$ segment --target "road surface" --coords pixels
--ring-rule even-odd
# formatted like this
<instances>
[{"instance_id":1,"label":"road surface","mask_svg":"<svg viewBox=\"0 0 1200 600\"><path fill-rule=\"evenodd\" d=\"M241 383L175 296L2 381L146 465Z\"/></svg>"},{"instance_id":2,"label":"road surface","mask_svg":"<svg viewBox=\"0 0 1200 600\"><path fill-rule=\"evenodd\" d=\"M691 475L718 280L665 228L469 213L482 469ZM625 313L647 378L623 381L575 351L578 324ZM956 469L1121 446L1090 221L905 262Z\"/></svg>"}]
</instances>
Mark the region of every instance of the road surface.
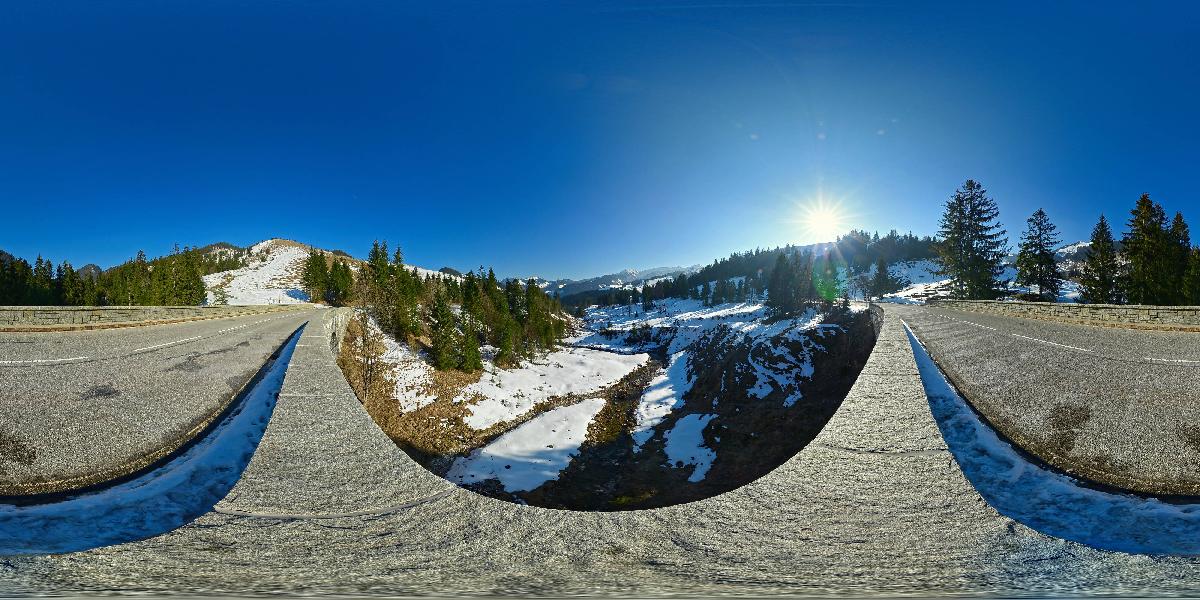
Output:
<instances>
[{"instance_id":1,"label":"road surface","mask_svg":"<svg viewBox=\"0 0 1200 600\"><path fill-rule=\"evenodd\" d=\"M1070 474L1111 486L1156 495L1200 495L1200 333L1131 330L1066 324L926 306L888 307L910 326L968 401L1001 433L1043 461Z\"/></svg>"},{"instance_id":2,"label":"road surface","mask_svg":"<svg viewBox=\"0 0 1200 600\"><path fill-rule=\"evenodd\" d=\"M186 443L221 412L280 344L319 310L294 311L164 325L89 331L46 333L0 333L0 481L0 496L61 492L106 482L144 467Z\"/></svg>"}]
</instances>

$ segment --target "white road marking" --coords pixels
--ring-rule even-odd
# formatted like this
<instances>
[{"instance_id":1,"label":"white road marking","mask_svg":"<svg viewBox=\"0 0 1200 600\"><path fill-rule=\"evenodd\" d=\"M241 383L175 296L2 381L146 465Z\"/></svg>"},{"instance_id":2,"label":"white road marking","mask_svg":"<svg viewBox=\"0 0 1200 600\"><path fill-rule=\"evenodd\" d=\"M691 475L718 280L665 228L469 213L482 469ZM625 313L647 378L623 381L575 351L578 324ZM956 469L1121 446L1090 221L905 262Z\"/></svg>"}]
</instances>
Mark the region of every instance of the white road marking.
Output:
<instances>
[{"instance_id":1,"label":"white road marking","mask_svg":"<svg viewBox=\"0 0 1200 600\"><path fill-rule=\"evenodd\" d=\"M992 331L1000 331L996 328L968 321L960 321L966 324L985 329Z\"/></svg>"},{"instance_id":2,"label":"white road marking","mask_svg":"<svg viewBox=\"0 0 1200 600\"><path fill-rule=\"evenodd\" d=\"M89 360L89 357L84 356L56 359L40 359L18 360L0 360L0 364L55 364L79 361Z\"/></svg>"},{"instance_id":3,"label":"white road marking","mask_svg":"<svg viewBox=\"0 0 1200 600\"><path fill-rule=\"evenodd\" d=\"M1179 364L1200 364L1200 360L1176 359L1172 359L1153 357L1145 357L1146 360L1160 362L1165 362Z\"/></svg>"},{"instance_id":4,"label":"white road marking","mask_svg":"<svg viewBox=\"0 0 1200 600\"><path fill-rule=\"evenodd\" d=\"M1091 353L1093 351L1089 349L1072 346L1032 337L1026 336L1020 334L1010 333L1009 335L1020 338L1043 343L1060 347Z\"/></svg>"},{"instance_id":5,"label":"white road marking","mask_svg":"<svg viewBox=\"0 0 1200 600\"><path fill-rule=\"evenodd\" d=\"M160 348L164 347L188 342L200 339L202 336L194 336L194 337L173 341L137 349L131 351L131 353L136 353Z\"/></svg>"}]
</instances>

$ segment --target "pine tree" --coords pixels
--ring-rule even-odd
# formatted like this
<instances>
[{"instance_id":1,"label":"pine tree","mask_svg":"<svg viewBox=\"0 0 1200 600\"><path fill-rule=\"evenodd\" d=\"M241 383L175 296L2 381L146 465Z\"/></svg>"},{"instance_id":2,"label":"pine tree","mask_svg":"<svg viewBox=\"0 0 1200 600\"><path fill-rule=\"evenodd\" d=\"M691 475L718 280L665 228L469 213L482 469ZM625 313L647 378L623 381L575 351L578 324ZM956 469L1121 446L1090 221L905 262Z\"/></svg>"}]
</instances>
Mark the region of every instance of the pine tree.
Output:
<instances>
[{"instance_id":1,"label":"pine tree","mask_svg":"<svg viewBox=\"0 0 1200 600\"><path fill-rule=\"evenodd\" d=\"M66 305L75 306L83 305L85 302L83 291L83 282L77 273L69 262L65 261L59 265L59 286L61 290L61 302Z\"/></svg>"},{"instance_id":2,"label":"pine tree","mask_svg":"<svg viewBox=\"0 0 1200 600\"><path fill-rule=\"evenodd\" d=\"M790 310L793 303L793 298L795 290L794 281L794 270L785 252L779 252L767 288L768 295L767 300L767 306L778 312L786 312Z\"/></svg>"},{"instance_id":3,"label":"pine tree","mask_svg":"<svg viewBox=\"0 0 1200 600\"><path fill-rule=\"evenodd\" d=\"M509 321L499 326L499 338L497 346L497 352L496 363L502 366L511 366L517 364L519 358L517 346L518 342L518 335L515 323Z\"/></svg>"},{"instance_id":4,"label":"pine tree","mask_svg":"<svg viewBox=\"0 0 1200 600\"><path fill-rule=\"evenodd\" d=\"M459 369L466 372L473 372L482 369L482 361L479 336L472 319L466 312L462 311L460 318L462 331Z\"/></svg>"},{"instance_id":5,"label":"pine tree","mask_svg":"<svg viewBox=\"0 0 1200 600\"><path fill-rule=\"evenodd\" d=\"M432 339L430 351L435 367L441 370L451 369L459 365L457 333L455 318L448 301L443 293L439 292L435 298L433 314Z\"/></svg>"},{"instance_id":6,"label":"pine tree","mask_svg":"<svg viewBox=\"0 0 1200 600\"><path fill-rule=\"evenodd\" d=\"M1007 233L998 223L999 208L977 181L967 180L961 188L946 202L938 235L940 241L935 245L941 267L940 274L950 276L956 297L972 299L984 299L994 297L1002 267L1002 261L1007 249Z\"/></svg>"},{"instance_id":7,"label":"pine tree","mask_svg":"<svg viewBox=\"0 0 1200 600\"><path fill-rule=\"evenodd\" d=\"M309 297L309 301L316 303L326 301L329 288L330 273L327 269L327 263L323 252L313 248L309 252L304 264L301 276L301 284Z\"/></svg>"},{"instance_id":8,"label":"pine tree","mask_svg":"<svg viewBox=\"0 0 1200 600\"><path fill-rule=\"evenodd\" d=\"M36 259L33 270L33 275L30 285L30 305L49 305L54 303L54 267L51 261L45 260L39 255Z\"/></svg>"},{"instance_id":9,"label":"pine tree","mask_svg":"<svg viewBox=\"0 0 1200 600\"><path fill-rule=\"evenodd\" d=\"M1181 305L1188 303L1188 295L1184 287L1184 281L1188 273L1192 249L1189 228L1181 213L1177 212L1175 215L1167 235L1168 239L1169 263L1167 276L1170 280L1165 283L1166 287L1174 292L1171 298L1172 304Z\"/></svg>"},{"instance_id":10,"label":"pine tree","mask_svg":"<svg viewBox=\"0 0 1200 600\"><path fill-rule=\"evenodd\" d=\"M1192 306L1200 306L1200 247L1196 247L1191 249L1188 269L1184 279L1183 287L1184 293L1184 304Z\"/></svg>"},{"instance_id":11,"label":"pine tree","mask_svg":"<svg viewBox=\"0 0 1200 600\"><path fill-rule=\"evenodd\" d=\"M890 293L897 291L907 285L907 281L905 281L901 278L892 276L885 258L881 255L876 259L875 266L875 272L869 283L868 295L878 298Z\"/></svg>"},{"instance_id":12,"label":"pine tree","mask_svg":"<svg viewBox=\"0 0 1200 600\"><path fill-rule=\"evenodd\" d=\"M1169 304L1175 292L1169 287L1171 280L1171 260L1174 255L1169 246L1166 228L1166 217L1161 205L1151 200L1148 194L1142 194L1132 211L1127 231L1122 240L1123 252L1128 265L1123 278L1123 286L1130 303L1136 304L1155 305Z\"/></svg>"},{"instance_id":13,"label":"pine tree","mask_svg":"<svg viewBox=\"0 0 1200 600\"><path fill-rule=\"evenodd\" d=\"M1039 207L1027 221L1027 229L1022 235L1016 260L1017 282L1022 285L1030 286L1037 285L1040 298L1044 301L1053 302L1057 300L1063 279L1059 271L1055 257L1055 250L1061 243L1057 233L1057 228L1052 224L1044 210Z\"/></svg>"},{"instance_id":14,"label":"pine tree","mask_svg":"<svg viewBox=\"0 0 1200 600\"><path fill-rule=\"evenodd\" d=\"M1088 303L1116 304L1120 302L1122 295L1119 288L1120 267L1111 230L1105 217L1102 214L1091 235L1089 250L1081 273L1082 299Z\"/></svg>"}]
</instances>

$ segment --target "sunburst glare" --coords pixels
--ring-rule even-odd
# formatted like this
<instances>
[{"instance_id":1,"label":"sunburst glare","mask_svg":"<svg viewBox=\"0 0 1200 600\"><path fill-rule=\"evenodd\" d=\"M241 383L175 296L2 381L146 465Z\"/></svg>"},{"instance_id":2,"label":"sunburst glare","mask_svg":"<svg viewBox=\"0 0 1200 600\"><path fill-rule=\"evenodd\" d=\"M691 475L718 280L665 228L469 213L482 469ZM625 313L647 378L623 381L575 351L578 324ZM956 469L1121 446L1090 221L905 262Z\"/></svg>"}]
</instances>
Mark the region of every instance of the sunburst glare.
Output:
<instances>
[{"instance_id":1,"label":"sunburst glare","mask_svg":"<svg viewBox=\"0 0 1200 600\"><path fill-rule=\"evenodd\" d=\"M806 241L811 242L826 242L833 241L840 235L846 232L848 228L848 218L839 202L829 202L822 197L801 207L801 213L799 221L804 230Z\"/></svg>"}]
</instances>

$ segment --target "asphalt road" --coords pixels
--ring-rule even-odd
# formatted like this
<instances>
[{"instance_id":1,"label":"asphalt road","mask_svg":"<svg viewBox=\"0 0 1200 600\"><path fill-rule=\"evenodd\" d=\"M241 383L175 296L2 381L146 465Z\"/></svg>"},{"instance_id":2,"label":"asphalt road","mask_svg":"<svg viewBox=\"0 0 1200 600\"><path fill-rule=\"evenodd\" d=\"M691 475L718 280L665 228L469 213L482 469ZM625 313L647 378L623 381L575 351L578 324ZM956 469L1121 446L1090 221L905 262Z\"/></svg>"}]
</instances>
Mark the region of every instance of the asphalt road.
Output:
<instances>
[{"instance_id":1,"label":"asphalt road","mask_svg":"<svg viewBox=\"0 0 1200 600\"><path fill-rule=\"evenodd\" d=\"M648 596L775 595L969 595L1186 594L1200 578L1200 560L1106 552L1046 536L995 512L964 478L933 419L907 338L890 306L881 339L846 401L814 442L768 475L721 496L661 509L609 513L564 511L518 505L477 495L434 476L398 450L370 420L339 376L331 356L321 350L331 328L314 320L300 340L271 423L239 484L214 510L182 528L154 538L75 554L0 558L0 595L99 593L133 589L146 594L335 593L382 596L487 594Z\"/></svg>"},{"instance_id":2,"label":"asphalt road","mask_svg":"<svg viewBox=\"0 0 1200 600\"><path fill-rule=\"evenodd\" d=\"M968 401L1001 433L1043 461L1070 474L1104 484L1138 492L1162 495L1200 495L1200 334L1117 329L1065 324L924 306L888 307L908 324Z\"/></svg>"},{"instance_id":3,"label":"asphalt road","mask_svg":"<svg viewBox=\"0 0 1200 600\"><path fill-rule=\"evenodd\" d=\"M134 472L179 447L216 418L280 344L318 311L314 309L174 324L90 331L46 333L0 333L0 482L0 495L60 492L96 484Z\"/></svg>"}]
</instances>

